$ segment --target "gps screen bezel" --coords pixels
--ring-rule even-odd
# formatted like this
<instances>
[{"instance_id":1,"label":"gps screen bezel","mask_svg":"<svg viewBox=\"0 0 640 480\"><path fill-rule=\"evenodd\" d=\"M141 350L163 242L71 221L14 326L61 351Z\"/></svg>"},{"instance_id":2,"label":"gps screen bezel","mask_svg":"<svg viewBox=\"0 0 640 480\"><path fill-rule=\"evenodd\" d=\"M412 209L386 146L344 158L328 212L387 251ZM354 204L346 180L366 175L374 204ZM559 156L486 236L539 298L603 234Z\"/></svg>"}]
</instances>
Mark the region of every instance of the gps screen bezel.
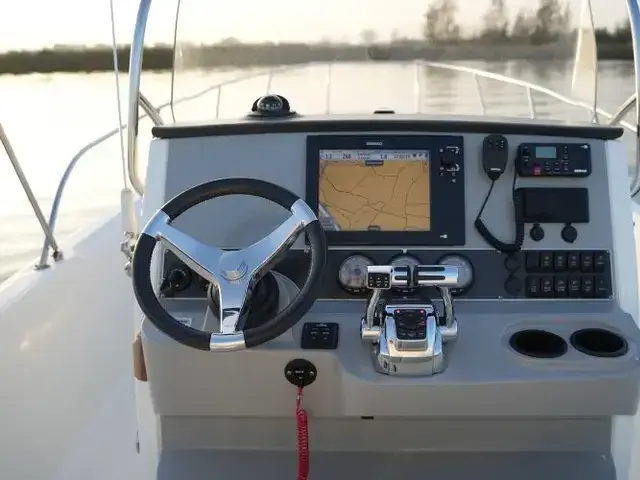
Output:
<instances>
[{"instance_id":1,"label":"gps screen bezel","mask_svg":"<svg viewBox=\"0 0 640 480\"><path fill-rule=\"evenodd\" d=\"M341 231L325 230L329 245L401 245L424 246L463 246L465 242L465 214L463 138L459 136L391 135L308 135L307 139L306 186L306 202L318 216L319 198L320 151L333 149L346 150L379 150L384 149L405 150L428 150L430 157L429 165L430 175L430 209L431 229L427 231ZM458 169L452 177L451 172L442 172L440 165L440 153L448 147L456 147L460 150Z\"/></svg>"}]
</instances>

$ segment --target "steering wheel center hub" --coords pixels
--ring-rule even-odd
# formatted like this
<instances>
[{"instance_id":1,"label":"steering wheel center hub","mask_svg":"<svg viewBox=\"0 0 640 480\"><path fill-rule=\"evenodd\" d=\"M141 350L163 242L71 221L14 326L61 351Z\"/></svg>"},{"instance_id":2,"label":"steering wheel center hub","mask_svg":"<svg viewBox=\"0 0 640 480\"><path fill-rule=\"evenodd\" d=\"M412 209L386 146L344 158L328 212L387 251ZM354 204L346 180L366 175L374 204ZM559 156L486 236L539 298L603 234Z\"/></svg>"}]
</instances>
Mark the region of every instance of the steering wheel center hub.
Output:
<instances>
[{"instance_id":1,"label":"steering wheel center hub","mask_svg":"<svg viewBox=\"0 0 640 480\"><path fill-rule=\"evenodd\" d=\"M243 260L238 264L236 259L228 259L223 256L220 261L221 275L225 280L230 281L237 281L242 279L247 274L248 270L248 264Z\"/></svg>"}]
</instances>

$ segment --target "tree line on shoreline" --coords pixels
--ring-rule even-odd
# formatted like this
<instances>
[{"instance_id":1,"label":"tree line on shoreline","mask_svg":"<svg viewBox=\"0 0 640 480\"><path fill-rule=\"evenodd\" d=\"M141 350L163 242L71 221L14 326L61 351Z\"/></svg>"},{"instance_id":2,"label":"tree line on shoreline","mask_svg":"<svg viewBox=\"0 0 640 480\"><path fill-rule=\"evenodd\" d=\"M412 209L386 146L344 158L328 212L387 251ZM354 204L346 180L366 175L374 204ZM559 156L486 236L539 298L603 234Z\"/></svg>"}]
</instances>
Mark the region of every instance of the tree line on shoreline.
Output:
<instances>
[{"instance_id":1,"label":"tree line on shoreline","mask_svg":"<svg viewBox=\"0 0 640 480\"><path fill-rule=\"evenodd\" d=\"M312 61L343 61L388 60L406 61L418 59L433 61L479 60L527 60L570 59L575 45L576 30L569 27L572 20L568 4L557 0L539 0L536 10L520 10L512 20L503 0L492 0L489 8L484 14L479 31L466 36L457 20L458 0L435 0L429 6L423 18L422 38L404 38L394 31L389 41L380 41L374 30L362 30L359 43L324 41L313 43L244 43L231 37L211 45L181 45L178 66L185 68L243 67L294 64ZM108 71L113 69L113 52L110 46L81 47L58 46L38 51L13 51L0 53L0 74L11 74ZM599 59L632 60L631 28L628 20L611 29L600 28L596 30ZM171 45L157 45L145 48L143 67L147 70L170 70L174 63L174 53ZM126 46L118 49L120 71L127 71L130 48Z\"/></svg>"},{"instance_id":2,"label":"tree line on shoreline","mask_svg":"<svg viewBox=\"0 0 640 480\"><path fill-rule=\"evenodd\" d=\"M425 14L422 32L425 40L438 44L452 44L469 42L520 45L542 45L575 39L576 31L569 26L573 23L572 13L568 1L554 0L538 0L537 9L521 8L512 20L505 0L492 0L489 7L482 16L479 30L469 35L463 35L461 27L457 20L458 0L433 0ZM626 19L611 29L599 27L595 32L598 42L604 44L630 44L632 39L630 21Z\"/></svg>"}]
</instances>

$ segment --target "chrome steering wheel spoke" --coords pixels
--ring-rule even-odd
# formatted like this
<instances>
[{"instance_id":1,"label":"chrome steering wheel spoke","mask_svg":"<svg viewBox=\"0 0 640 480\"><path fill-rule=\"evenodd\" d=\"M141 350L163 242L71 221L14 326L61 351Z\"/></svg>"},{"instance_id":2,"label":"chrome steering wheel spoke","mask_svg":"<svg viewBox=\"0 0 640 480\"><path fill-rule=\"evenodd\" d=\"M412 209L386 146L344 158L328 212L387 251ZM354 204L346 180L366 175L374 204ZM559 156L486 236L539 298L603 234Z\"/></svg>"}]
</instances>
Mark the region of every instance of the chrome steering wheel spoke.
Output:
<instances>
[{"instance_id":1,"label":"chrome steering wheel spoke","mask_svg":"<svg viewBox=\"0 0 640 480\"><path fill-rule=\"evenodd\" d=\"M223 268L227 265L246 270L249 276L257 281L272 268L282 254L290 248L309 223L316 220L316 216L303 200L298 200L291 208L292 215L279 226L264 238L243 249L225 253L222 260ZM229 272L225 270L222 274L227 280L234 280L227 276ZM236 271L233 275L244 274Z\"/></svg>"},{"instance_id":2,"label":"chrome steering wheel spoke","mask_svg":"<svg viewBox=\"0 0 640 480\"><path fill-rule=\"evenodd\" d=\"M244 324L246 313L246 304L251 295L254 283L250 278L245 278L240 280L229 282L222 281L218 283L219 307L218 317L220 322L220 329L219 334L224 335L230 335L238 333L244 328Z\"/></svg>"},{"instance_id":3,"label":"chrome steering wheel spoke","mask_svg":"<svg viewBox=\"0 0 640 480\"><path fill-rule=\"evenodd\" d=\"M191 269L209 282L216 282L218 275L218 267L220 260L224 254L222 250L202 243L172 226L169 217L164 212L160 212L145 228L143 232L153 237L161 243Z\"/></svg>"},{"instance_id":4,"label":"chrome steering wheel spoke","mask_svg":"<svg viewBox=\"0 0 640 480\"><path fill-rule=\"evenodd\" d=\"M224 252L219 260L218 269L221 278L217 280L218 291L220 296L218 317L220 321L221 329L220 333L225 334L236 333L244 327L245 304L248 300L255 285L274 265L283 253L289 249L310 222L316 220L316 216L302 199L293 204L290 210L292 214L279 226L265 237L246 248L240 250Z\"/></svg>"}]
</instances>

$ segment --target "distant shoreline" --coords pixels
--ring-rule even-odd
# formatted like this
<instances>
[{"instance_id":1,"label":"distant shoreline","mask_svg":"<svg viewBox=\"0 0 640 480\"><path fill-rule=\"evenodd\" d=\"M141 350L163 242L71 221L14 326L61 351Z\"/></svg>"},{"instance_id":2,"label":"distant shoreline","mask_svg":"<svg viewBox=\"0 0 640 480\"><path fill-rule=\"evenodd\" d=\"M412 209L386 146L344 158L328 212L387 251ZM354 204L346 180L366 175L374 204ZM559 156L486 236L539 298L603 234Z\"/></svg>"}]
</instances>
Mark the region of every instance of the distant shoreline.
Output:
<instances>
[{"instance_id":1,"label":"distant shoreline","mask_svg":"<svg viewBox=\"0 0 640 480\"><path fill-rule=\"evenodd\" d=\"M392 44L371 46L347 44L220 44L216 45L183 47L181 61L185 68L204 68L270 66L311 62L336 61L353 62L371 60L409 61L419 59L445 62L458 61L569 60L573 58L573 41L542 45L518 44L514 42L507 44L490 44L474 41L461 42L457 44L436 46L417 41L407 41ZM15 51L0 53L0 74L21 74L66 72L71 73L112 71L113 67L113 52L107 46L86 48L59 47L37 51ZM143 66L144 70L163 71L171 70L173 62L173 49L169 46L153 46L145 49ZM633 60L633 49L631 43L612 43L598 44L598 55L600 60ZM120 71L128 72L129 47L122 47L118 53Z\"/></svg>"}]
</instances>

